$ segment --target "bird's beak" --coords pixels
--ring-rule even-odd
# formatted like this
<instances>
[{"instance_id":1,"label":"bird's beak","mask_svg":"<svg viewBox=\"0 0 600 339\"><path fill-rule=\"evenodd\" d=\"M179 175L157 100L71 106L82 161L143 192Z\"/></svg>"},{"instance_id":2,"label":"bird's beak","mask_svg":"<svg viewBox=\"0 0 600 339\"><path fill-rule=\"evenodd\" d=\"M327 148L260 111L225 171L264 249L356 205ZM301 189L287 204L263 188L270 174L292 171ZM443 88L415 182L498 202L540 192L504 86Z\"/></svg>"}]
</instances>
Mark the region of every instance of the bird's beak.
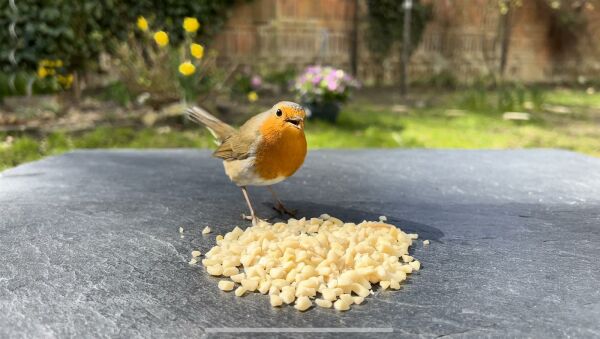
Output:
<instances>
[{"instance_id":1,"label":"bird's beak","mask_svg":"<svg viewBox=\"0 0 600 339\"><path fill-rule=\"evenodd\" d=\"M299 129L302 129L302 123L304 119L301 117L294 117L290 118L287 118L285 121L291 124L295 127Z\"/></svg>"}]
</instances>

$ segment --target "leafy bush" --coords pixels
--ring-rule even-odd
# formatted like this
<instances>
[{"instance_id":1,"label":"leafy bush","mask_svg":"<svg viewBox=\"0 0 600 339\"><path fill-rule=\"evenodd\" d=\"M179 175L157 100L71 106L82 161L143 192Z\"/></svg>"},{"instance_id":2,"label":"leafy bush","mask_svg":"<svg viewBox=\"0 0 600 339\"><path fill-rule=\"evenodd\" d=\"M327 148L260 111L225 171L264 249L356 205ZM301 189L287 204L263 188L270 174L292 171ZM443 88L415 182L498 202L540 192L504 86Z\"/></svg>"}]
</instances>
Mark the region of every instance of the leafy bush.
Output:
<instances>
[{"instance_id":1,"label":"leafy bush","mask_svg":"<svg viewBox=\"0 0 600 339\"><path fill-rule=\"evenodd\" d=\"M0 27L5 27L0 32L0 72L10 73L20 70L35 71L41 59L58 59L64 61L64 67L69 71L83 71L96 68L98 56L103 52L113 53L117 42L128 40L129 25L140 15L152 13L151 20L172 35L172 43L179 44L184 40L181 25L183 18L189 16L197 17L203 24L199 31L201 35L207 39L214 35L222 26L226 19L226 9L233 4L234 0L126 0L122 1L70 0L36 1L32 0L14 1L14 8L9 0L0 2ZM8 28L14 23L14 34Z\"/></svg>"},{"instance_id":2,"label":"leafy bush","mask_svg":"<svg viewBox=\"0 0 600 339\"><path fill-rule=\"evenodd\" d=\"M418 78L413 80L414 85L426 87L430 88L451 89L456 88L459 82L454 73L449 70L443 70L439 72L426 77Z\"/></svg>"},{"instance_id":3,"label":"leafy bush","mask_svg":"<svg viewBox=\"0 0 600 339\"><path fill-rule=\"evenodd\" d=\"M122 106L126 106L130 103L132 99L128 89L126 85L123 82L117 81L106 86L100 94L100 99L107 101L111 101L118 104Z\"/></svg>"},{"instance_id":4,"label":"leafy bush","mask_svg":"<svg viewBox=\"0 0 600 339\"><path fill-rule=\"evenodd\" d=\"M231 86L230 95L232 100L236 100L243 97L246 101L255 102L258 98L258 91L262 89L264 83L264 79L258 74L253 73L250 68L246 68L237 73L233 76L233 80Z\"/></svg>"},{"instance_id":5,"label":"leafy bush","mask_svg":"<svg viewBox=\"0 0 600 339\"><path fill-rule=\"evenodd\" d=\"M16 34L12 37L9 30L0 30L0 44L7 47L0 50L0 67L4 72L9 72L15 69L33 70L37 68L39 59L62 59L70 70L84 69L89 67L101 52L107 49L110 42L122 34L122 18L125 12L123 4L119 5L89 0L56 0L51 2L29 1L15 1L16 8L11 7L10 2L6 1L0 4L0 26L9 27L14 21ZM15 63L11 63L10 53L14 50Z\"/></svg>"},{"instance_id":6,"label":"leafy bush","mask_svg":"<svg viewBox=\"0 0 600 339\"><path fill-rule=\"evenodd\" d=\"M10 167L15 166L21 163L38 159L41 155L38 143L33 138L28 137L17 138L9 147L4 145L5 142L0 142L0 170L4 167Z\"/></svg>"},{"instance_id":7,"label":"leafy bush","mask_svg":"<svg viewBox=\"0 0 600 339\"><path fill-rule=\"evenodd\" d=\"M264 76L265 83L269 83L277 87L277 89L281 92L288 90L290 86L293 82L297 75L297 70L291 67L278 71L273 71L267 72Z\"/></svg>"},{"instance_id":8,"label":"leafy bush","mask_svg":"<svg viewBox=\"0 0 600 339\"><path fill-rule=\"evenodd\" d=\"M232 77L233 79L230 88L230 93L231 99L237 101L241 98L245 101L253 102L257 100L259 94L274 97L280 96L284 93L289 93L293 86L297 73L295 69L291 67L277 70L264 66L259 66L258 69L252 69L249 67L244 67Z\"/></svg>"},{"instance_id":9,"label":"leafy bush","mask_svg":"<svg viewBox=\"0 0 600 339\"><path fill-rule=\"evenodd\" d=\"M20 71L11 74L7 74L0 72L0 101L4 97L16 95L24 95L28 94L28 86L32 94L46 94L55 92L63 88L55 76L42 79L33 77L32 74L24 71ZM31 81L31 87L29 85Z\"/></svg>"}]
</instances>

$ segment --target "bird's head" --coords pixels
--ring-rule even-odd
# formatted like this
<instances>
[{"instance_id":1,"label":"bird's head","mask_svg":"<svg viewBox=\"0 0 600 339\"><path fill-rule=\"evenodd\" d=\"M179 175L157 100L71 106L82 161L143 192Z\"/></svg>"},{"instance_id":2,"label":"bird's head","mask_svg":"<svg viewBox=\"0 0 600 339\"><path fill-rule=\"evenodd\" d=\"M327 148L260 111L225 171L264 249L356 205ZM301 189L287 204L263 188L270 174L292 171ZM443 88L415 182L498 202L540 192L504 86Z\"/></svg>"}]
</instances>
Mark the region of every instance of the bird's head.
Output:
<instances>
[{"instance_id":1,"label":"bird's head","mask_svg":"<svg viewBox=\"0 0 600 339\"><path fill-rule=\"evenodd\" d=\"M298 133L303 134L304 128L304 121L306 117L306 112L302 106L293 102L283 101L274 105L269 111L267 118L265 122L266 128L276 131L283 132Z\"/></svg>"}]
</instances>

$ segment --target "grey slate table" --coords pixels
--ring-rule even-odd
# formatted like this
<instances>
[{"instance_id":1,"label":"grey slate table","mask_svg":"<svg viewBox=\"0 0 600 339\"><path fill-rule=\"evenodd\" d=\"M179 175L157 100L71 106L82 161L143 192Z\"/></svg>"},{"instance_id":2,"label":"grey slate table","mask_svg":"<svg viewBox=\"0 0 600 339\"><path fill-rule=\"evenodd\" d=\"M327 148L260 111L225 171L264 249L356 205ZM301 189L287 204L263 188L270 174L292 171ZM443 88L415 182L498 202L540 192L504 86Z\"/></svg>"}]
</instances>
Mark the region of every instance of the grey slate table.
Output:
<instances>
[{"instance_id":1,"label":"grey slate table","mask_svg":"<svg viewBox=\"0 0 600 339\"><path fill-rule=\"evenodd\" d=\"M323 211L350 222L386 215L392 223L432 241L428 248L418 241L412 252L424 266L398 292L378 291L363 304L343 313L317 308L301 314L292 308L272 309L264 296L255 294L240 298L218 291L215 278L209 277L201 268L188 265L191 249L208 250L214 243L214 234L224 233L239 224L245 205L240 192L222 173L222 164L207 151L172 150L168 151L79 151L12 168L0 174L0 337L141 337L236 336L240 333L213 333L222 327L288 328L285 336L311 336L316 333L289 333L302 328L373 328L353 335L374 337L421 336L479 337L483 336L600 337L600 160L569 152L549 150L499 151L426 151L422 150L312 151L298 175L277 186L281 197L304 216L319 216ZM271 216L269 194L263 189L250 189L261 216ZM206 224L216 231L208 238L199 233ZM265 334L243 333L247 336L261 337ZM352 334L326 334L335 338ZM182 239L178 230L181 225L185 230Z\"/></svg>"}]
</instances>

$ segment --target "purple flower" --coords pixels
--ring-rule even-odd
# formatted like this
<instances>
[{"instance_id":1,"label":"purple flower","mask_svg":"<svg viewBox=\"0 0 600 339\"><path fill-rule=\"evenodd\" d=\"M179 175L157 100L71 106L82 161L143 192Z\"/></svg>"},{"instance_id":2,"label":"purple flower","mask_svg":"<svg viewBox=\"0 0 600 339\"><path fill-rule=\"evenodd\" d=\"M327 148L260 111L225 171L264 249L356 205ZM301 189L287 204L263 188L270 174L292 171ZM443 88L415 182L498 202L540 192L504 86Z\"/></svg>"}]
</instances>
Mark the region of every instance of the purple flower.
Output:
<instances>
[{"instance_id":1,"label":"purple flower","mask_svg":"<svg viewBox=\"0 0 600 339\"><path fill-rule=\"evenodd\" d=\"M307 73L312 74L316 74L320 73L320 67L318 66L310 66L304 71Z\"/></svg>"},{"instance_id":2,"label":"purple flower","mask_svg":"<svg viewBox=\"0 0 600 339\"><path fill-rule=\"evenodd\" d=\"M333 91L335 91L337 89L338 85L335 79L328 79L327 84L327 86L328 90Z\"/></svg>"},{"instance_id":3,"label":"purple flower","mask_svg":"<svg viewBox=\"0 0 600 339\"><path fill-rule=\"evenodd\" d=\"M318 102L324 100L338 100L343 101L349 96L351 89L359 87L359 83L351 76L342 70L328 66L324 67L317 65L309 65L296 79L296 93L302 100L314 101Z\"/></svg>"},{"instance_id":4,"label":"purple flower","mask_svg":"<svg viewBox=\"0 0 600 339\"><path fill-rule=\"evenodd\" d=\"M258 75L253 75L251 79L251 86L255 89L259 89L262 84L262 78Z\"/></svg>"}]
</instances>

